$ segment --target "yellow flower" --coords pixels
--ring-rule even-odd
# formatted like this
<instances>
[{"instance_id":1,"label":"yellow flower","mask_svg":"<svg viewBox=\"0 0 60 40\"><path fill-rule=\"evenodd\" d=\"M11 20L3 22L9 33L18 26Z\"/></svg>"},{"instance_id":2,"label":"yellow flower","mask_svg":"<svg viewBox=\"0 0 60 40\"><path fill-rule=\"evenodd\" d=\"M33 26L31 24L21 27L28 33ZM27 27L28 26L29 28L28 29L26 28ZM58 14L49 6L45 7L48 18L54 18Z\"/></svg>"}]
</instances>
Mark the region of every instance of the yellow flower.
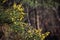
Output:
<instances>
[{"instance_id":1,"label":"yellow flower","mask_svg":"<svg viewBox=\"0 0 60 40\"><path fill-rule=\"evenodd\" d=\"M18 9L21 13L23 10L23 8L18 7Z\"/></svg>"},{"instance_id":2,"label":"yellow flower","mask_svg":"<svg viewBox=\"0 0 60 40\"><path fill-rule=\"evenodd\" d=\"M16 22L13 23L16 24Z\"/></svg>"},{"instance_id":3,"label":"yellow flower","mask_svg":"<svg viewBox=\"0 0 60 40\"><path fill-rule=\"evenodd\" d=\"M14 9L18 8L17 7L16 3L14 3L13 6Z\"/></svg>"},{"instance_id":4,"label":"yellow flower","mask_svg":"<svg viewBox=\"0 0 60 40\"><path fill-rule=\"evenodd\" d=\"M8 0L3 0L3 4L4 3Z\"/></svg>"},{"instance_id":5,"label":"yellow flower","mask_svg":"<svg viewBox=\"0 0 60 40\"><path fill-rule=\"evenodd\" d=\"M28 30L28 33L31 33L31 30Z\"/></svg>"},{"instance_id":6,"label":"yellow flower","mask_svg":"<svg viewBox=\"0 0 60 40\"><path fill-rule=\"evenodd\" d=\"M43 35L40 34L39 36L41 37Z\"/></svg>"},{"instance_id":7,"label":"yellow flower","mask_svg":"<svg viewBox=\"0 0 60 40\"><path fill-rule=\"evenodd\" d=\"M17 10L18 10L22 12L24 9L22 8L22 4L20 4L16 6Z\"/></svg>"},{"instance_id":8,"label":"yellow flower","mask_svg":"<svg viewBox=\"0 0 60 40\"><path fill-rule=\"evenodd\" d=\"M46 36L41 37L44 39L45 37Z\"/></svg>"},{"instance_id":9,"label":"yellow flower","mask_svg":"<svg viewBox=\"0 0 60 40\"><path fill-rule=\"evenodd\" d=\"M14 18L12 18L12 21L14 21Z\"/></svg>"},{"instance_id":10,"label":"yellow flower","mask_svg":"<svg viewBox=\"0 0 60 40\"><path fill-rule=\"evenodd\" d=\"M20 4L18 5L16 6L20 8L22 7L22 4Z\"/></svg>"},{"instance_id":11,"label":"yellow flower","mask_svg":"<svg viewBox=\"0 0 60 40\"><path fill-rule=\"evenodd\" d=\"M15 16L14 18L16 18Z\"/></svg>"},{"instance_id":12,"label":"yellow flower","mask_svg":"<svg viewBox=\"0 0 60 40\"><path fill-rule=\"evenodd\" d=\"M23 15L20 15L20 21L24 18Z\"/></svg>"},{"instance_id":13,"label":"yellow flower","mask_svg":"<svg viewBox=\"0 0 60 40\"><path fill-rule=\"evenodd\" d=\"M36 34L37 33L40 31L36 30Z\"/></svg>"},{"instance_id":14,"label":"yellow flower","mask_svg":"<svg viewBox=\"0 0 60 40\"><path fill-rule=\"evenodd\" d=\"M23 13L22 11L21 14L25 15L24 11Z\"/></svg>"},{"instance_id":15,"label":"yellow flower","mask_svg":"<svg viewBox=\"0 0 60 40\"><path fill-rule=\"evenodd\" d=\"M42 29L38 29L40 33L42 30Z\"/></svg>"},{"instance_id":16,"label":"yellow flower","mask_svg":"<svg viewBox=\"0 0 60 40\"><path fill-rule=\"evenodd\" d=\"M44 36L44 34L41 35Z\"/></svg>"},{"instance_id":17,"label":"yellow flower","mask_svg":"<svg viewBox=\"0 0 60 40\"><path fill-rule=\"evenodd\" d=\"M12 15L12 13L9 14Z\"/></svg>"},{"instance_id":18,"label":"yellow flower","mask_svg":"<svg viewBox=\"0 0 60 40\"><path fill-rule=\"evenodd\" d=\"M17 20L19 20L18 18Z\"/></svg>"},{"instance_id":19,"label":"yellow flower","mask_svg":"<svg viewBox=\"0 0 60 40\"><path fill-rule=\"evenodd\" d=\"M20 21L23 19L21 16Z\"/></svg>"},{"instance_id":20,"label":"yellow flower","mask_svg":"<svg viewBox=\"0 0 60 40\"><path fill-rule=\"evenodd\" d=\"M40 36L41 40L43 40L45 37L45 35L43 34L38 35Z\"/></svg>"},{"instance_id":21,"label":"yellow flower","mask_svg":"<svg viewBox=\"0 0 60 40\"><path fill-rule=\"evenodd\" d=\"M50 33L51 32L46 32L45 34L47 37Z\"/></svg>"},{"instance_id":22,"label":"yellow flower","mask_svg":"<svg viewBox=\"0 0 60 40\"><path fill-rule=\"evenodd\" d=\"M40 36L41 40L45 40L44 39L46 36L43 34Z\"/></svg>"}]
</instances>

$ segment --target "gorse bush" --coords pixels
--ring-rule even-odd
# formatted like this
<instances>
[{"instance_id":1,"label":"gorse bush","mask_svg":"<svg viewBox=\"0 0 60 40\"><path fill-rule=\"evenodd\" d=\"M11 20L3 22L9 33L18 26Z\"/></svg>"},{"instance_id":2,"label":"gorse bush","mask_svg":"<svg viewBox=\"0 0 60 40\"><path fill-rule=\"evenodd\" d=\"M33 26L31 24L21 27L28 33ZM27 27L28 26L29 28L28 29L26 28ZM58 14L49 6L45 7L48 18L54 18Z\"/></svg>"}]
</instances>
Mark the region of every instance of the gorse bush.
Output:
<instances>
[{"instance_id":1,"label":"gorse bush","mask_svg":"<svg viewBox=\"0 0 60 40\"><path fill-rule=\"evenodd\" d=\"M23 19L26 14L24 12L24 7L23 9L22 4L18 4L18 6L15 2L12 7L12 8L5 10L2 8L1 9L3 10L0 10L1 11L0 14L0 24L3 24L1 25L6 24L11 24L9 25L10 29L7 30L12 30L9 32L11 33L7 32L8 34L5 35L9 35L7 39L10 40L8 39L15 40L44 40L45 37L48 36L49 32L47 32L44 34L41 33L42 29L36 29L31 26L28 25L28 23L24 23L23 20Z\"/></svg>"}]
</instances>

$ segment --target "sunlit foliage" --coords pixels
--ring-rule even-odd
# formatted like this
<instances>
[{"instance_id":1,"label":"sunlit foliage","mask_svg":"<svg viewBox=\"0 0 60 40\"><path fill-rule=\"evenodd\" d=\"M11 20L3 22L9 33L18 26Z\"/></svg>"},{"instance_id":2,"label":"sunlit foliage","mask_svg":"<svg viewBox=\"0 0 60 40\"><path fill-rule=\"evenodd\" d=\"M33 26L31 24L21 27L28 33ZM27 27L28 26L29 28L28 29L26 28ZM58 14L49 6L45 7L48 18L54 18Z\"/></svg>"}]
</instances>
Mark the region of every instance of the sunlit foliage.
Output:
<instances>
[{"instance_id":1,"label":"sunlit foliage","mask_svg":"<svg viewBox=\"0 0 60 40\"><path fill-rule=\"evenodd\" d=\"M41 33L42 29L36 29L31 26L28 25L28 23L25 23L23 22L24 16L25 16L24 9L23 7L22 4L19 4L18 5L15 3L13 5L12 8L5 10L2 7L1 10L0 10L1 12L0 12L0 24L4 25L4 24L8 24L9 25L10 29L7 30L11 30L10 33L9 32L7 32L8 34L5 35L8 35L8 38L7 38L9 40L11 38L11 40L15 39L15 40L44 40L45 37L48 36L48 35L50 32L47 32L44 34ZM10 35L11 32L13 35ZM9 24L10 24L10 25ZM9 35L8 34L9 34ZM13 36L14 35L14 36Z\"/></svg>"}]
</instances>

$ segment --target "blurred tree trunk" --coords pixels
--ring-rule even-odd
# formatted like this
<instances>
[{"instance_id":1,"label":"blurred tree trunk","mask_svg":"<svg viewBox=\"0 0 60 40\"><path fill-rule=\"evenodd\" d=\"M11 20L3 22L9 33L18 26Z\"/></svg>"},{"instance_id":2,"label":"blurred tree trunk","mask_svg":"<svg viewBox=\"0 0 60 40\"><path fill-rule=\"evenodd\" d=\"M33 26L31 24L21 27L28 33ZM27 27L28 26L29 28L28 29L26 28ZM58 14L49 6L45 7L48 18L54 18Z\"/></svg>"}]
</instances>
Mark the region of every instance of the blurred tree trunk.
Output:
<instances>
[{"instance_id":1,"label":"blurred tree trunk","mask_svg":"<svg viewBox=\"0 0 60 40\"><path fill-rule=\"evenodd\" d=\"M39 18L38 11L36 17L38 18L36 19L37 23L37 28L39 29L40 28L39 25Z\"/></svg>"},{"instance_id":2,"label":"blurred tree trunk","mask_svg":"<svg viewBox=\"0 0 60 40\"><path fill-rule=\"evenodd\" d=\"M30 26L30 22L29 11L29 7L26 6L27 16L28 23Z\"/></svg>"},{"instance_id":3,"label":"blurred tree trunk","mask_svg":"<svg viewBox=\"0 0 60 40\"><path fill-rule=\"evenodd\" d=\"M38 26L36 26L38 30L40 28L39 24L40 25L39 21L40 23L39 19L39 16L38 9L36 9L36 16L35 21L36 19L36 25Z\"/></svg>"}]
</instances>

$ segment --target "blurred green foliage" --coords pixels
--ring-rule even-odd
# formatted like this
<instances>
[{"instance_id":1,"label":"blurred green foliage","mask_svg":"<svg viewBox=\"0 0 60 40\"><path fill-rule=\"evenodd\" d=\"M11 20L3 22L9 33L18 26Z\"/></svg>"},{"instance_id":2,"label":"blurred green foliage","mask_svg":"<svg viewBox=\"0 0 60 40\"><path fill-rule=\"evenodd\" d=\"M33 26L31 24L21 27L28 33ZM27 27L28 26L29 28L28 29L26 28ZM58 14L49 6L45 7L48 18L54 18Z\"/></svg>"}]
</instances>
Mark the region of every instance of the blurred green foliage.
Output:
<instances>
[{"instance_id":1,"label":"blurred green foliage","mask_svg":"<svg viewBox=\"0 0 60 40\"><path fill-rule=\"evenodd\" d=\"M59 3L54 1L55 0L22 0L21 2L22 4L26 4L33 8L37 7L38 6L49 7L55 7L59 5Z\"/></svg>"},{"instance_id":2,"label":"blurred green foliage","mask_svg":"<svg viewBox=\"0 0 60 40\"><path fill-rule=\"evenodd\" d=\"M16 40L44 40L45 37L48 36L48 35L50 32L47 32L44 34L41 33L42 29L35 29L35 28L33 28L33 27L28 25L28 23L25 23L23 22L23 19L25 15L25 13L24 13L24 8L23 8L22 4L18 4L18 5L14 2L13 6L10 8L6 10L5 9L3 9L3 7L2 8L0 8L0 24L2 24L2 25L4 24L7 23L7 24L11 24L10 26L10 29L12 29L12 32L14 32L13 34L15 34L16 36L13 36L13 39L16 39ZM34 3L33 2L29 4L33 6ZM31 2L30 0L29 2ZM18 35L18 38L17 38ZM25 1L24 1L25 2ZM12 23L12 24L11 23ZM8 30L9 30L9 29ZM9 32L8 32L9 33ZM15 33L16 33L16 34ZM9 39L8 39L9 40Z\"/></svg>"}]
</instances>

